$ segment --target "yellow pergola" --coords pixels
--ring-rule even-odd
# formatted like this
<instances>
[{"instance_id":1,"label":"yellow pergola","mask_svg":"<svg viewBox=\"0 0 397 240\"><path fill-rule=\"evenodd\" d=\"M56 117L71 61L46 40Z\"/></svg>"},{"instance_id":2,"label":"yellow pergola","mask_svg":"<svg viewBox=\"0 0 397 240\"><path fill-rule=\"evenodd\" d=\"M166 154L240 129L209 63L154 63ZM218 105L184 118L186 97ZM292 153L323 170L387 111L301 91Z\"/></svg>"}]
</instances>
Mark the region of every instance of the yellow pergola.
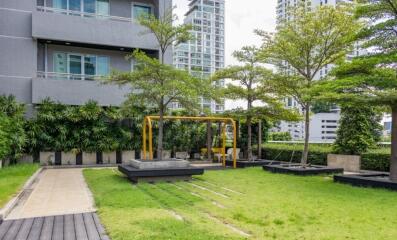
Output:
<instances>
[{"instance_id":1,"label":"yellow pergola","mask_svg":"<svg viewBox=\"0 0 397 240\"><path fill-rule=\"evenodd\" d=\"M232 118L212 117L198 117L176 116L164 116L163 119L166 120L177 120L200 121L204 121L219 122L223 123L222 132L223 143L222 154L223 162L223 166L226 166L226 157L225 153L226 145L226 123L230 123L233 127L233 168L236 168L236 122ZM145 161L146 157L147 145L147 139L149 143L149 159L153 160L153 139L152 120L158 120L161 118L158 116L147 116L144 118L143 129L143 158ZM147 137L147 128L149 133L149 137Z\"/></svg>"}]
</instances>

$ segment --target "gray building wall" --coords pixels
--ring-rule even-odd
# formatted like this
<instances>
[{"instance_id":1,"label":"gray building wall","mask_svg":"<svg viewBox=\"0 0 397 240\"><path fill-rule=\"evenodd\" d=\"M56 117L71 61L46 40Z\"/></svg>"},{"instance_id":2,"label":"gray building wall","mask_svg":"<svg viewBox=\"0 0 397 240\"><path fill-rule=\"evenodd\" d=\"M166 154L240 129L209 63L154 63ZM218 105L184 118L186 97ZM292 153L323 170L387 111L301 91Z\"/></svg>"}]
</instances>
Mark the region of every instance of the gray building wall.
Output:
<instances>
[{"instance_id":1,"label":"gray building wall","mask_svg":"<svg viewBox=\"0 0 397 240\"><path fill-rule=\"evenodd\" d=\"M67 104L79 105L90 99L97 100L102 106L119 105L123 100L128 88L119 88L118 86L102 85L92 81L73 81L67 80L59 81L51 79L40 79L36 77L38 71L44 71L44 44L38 43L38 39L49 40L69 41L75 43L100 45L101 49L84 48L78 49L74 47L49 45L48 54L55 50L60 49L76 51L80 53L89 53L110 56L110 66L125 71L130 70L130 63L124 60L124 53L120 51L101 50L102 48L111 47L141 48L151 50L158 50L158 46L153 35L148 34L142 35L144 28L135 23L91 18L84 18L77 16L66 16L61 14L40 12L36 11L36 0L0 0L0 94L12 94L20 101L28 104L37 103L43 98L48 96ZM125 0L110 0L110 15L131 18L131 1ZM172 0L136 0L136 2L144 2L154 5L156 14L163 13L164 9L172 6ZM166 55L166 62L172 65L172 51L170 48ZM48 57L48 63L52 65L52 57ZM53 71L51 66L47 71Z\"/></svg>"}]
</instances>

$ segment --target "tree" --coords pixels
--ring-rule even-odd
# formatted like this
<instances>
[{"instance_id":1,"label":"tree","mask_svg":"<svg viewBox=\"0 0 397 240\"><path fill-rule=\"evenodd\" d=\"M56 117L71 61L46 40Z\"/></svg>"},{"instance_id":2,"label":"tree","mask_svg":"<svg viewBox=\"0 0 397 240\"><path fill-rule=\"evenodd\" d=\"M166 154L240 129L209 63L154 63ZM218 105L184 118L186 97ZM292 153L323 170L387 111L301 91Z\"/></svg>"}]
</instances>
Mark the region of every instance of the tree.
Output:
<instances>
[{"instance_id":1,"label":"tree","mask_svg":"<svg viewBox=\"0 0 397 240\"><path fill-rule=\"evenodd\" d=\"M337 133L337 138L334 144L334 151L341 154L350 154L355 155L365 153L370 147L374 147L380 139L380 135L382 128L380 124L381 116L375 108L370 106L350 106L346 105L342 107L340 124Z\"/></svg>"},{"instance_id":2,"label":"tree","mask_svg":"<svg viewBox=\"0 0 397 240\"><path fill-rule=\"evenodd\" d=\"M286 21L281 23L275 34L270 34L263 31L257 30L258 34L263 37L263 45L262 49L263 61L267 63L274 64L278 69L278 89L284 92L286 96L293 97L299 104L302 108L305 125L304 150L301 163L304 167L307 163L309 148L311 106L313 101L307 93L312 87L314 82L317 78L321 69L328 65L333 64L345 58L346 53L350 50L353 44L354 36L358 29L359 25L350 12L350 8L343 6L334 7L325 5L310 11L303 5L293 9L293 21Z\"/></svg>"},{"instance_id":3,"label":"tree","mask_svg":"<svg viewBox=\"0 0 397 240\"><path fill-rule=\"evenodd\" d=\"M363 42L363 47L369 48L369 54L359 57L354 58L351 62L345 62L332 72L335 79L323 82L313 91L323 99L329 99L333 101L348 102L362 105L366 104L384 106L388 107L392 113L392 129L391 133L392 137L391 153L390 176L391 180L397 182L397 74L397 0L361 0L355 12L356 17L366 22L365 26L356 37Z\"/></svg>"},{"instance_id":4,"label":"tree","mask_svg":"<svg viewBox=\"0 0 397 240\"><path fill-rule=\"evenodd\" d=\"M156 107L159 112L157 147L157 159L162 160L163 142L163 132L164 120L163 118L168 106L171 102L177 101L186 108L196 108L200 91L204 95L209 94L211 84L205 81L193 77L187 72L183 70L179 70L170 65L165 64L164 59L167 50L174 44L190 40L191 36L189 32L192 26L186 25L176 26L172 24L176 21L176 16L172 14L172 9L170 9L158 18L152 15L142 15L139 19L140 24L146 27L149 33L153 34L157 39L160 51L160 60L149 57L144 53L137 50L130 56L134 58L136 64L134 71L125 73L117 72L113 72L109 81L115 83L122 85L126 84L132 87L132 91L129 95L129 101Z\"/></svg>"},{"instance_id":5,"label":"tree","mask_svg":"<svg viewBox=\"0 0 397 240\"><path fill-rule=\"evenodd\" d=\"M128 101L137 105L146 105L157 108L159 112L157 145L157 158L161 160L163 148L163 137L164 115L170 103L176 101L188 109L194 109L198 108L198 99L201 94L206 94L212 90L208 87L212 84L207 84L206 80L195 78L185 71L177 69L170 65L163 64L157 59L152 58L140 51L135 50L132 55L137 64L133 72L113 72L109 81L122 85L128 84L132 90L128 96ZM207 90L209 91L201 92Z\"/></svg>"},{"instance_id":6,"label":"tree","mask_svg":"<svg viewBox=\"0 0 397 240\"><path fill-rule=\"evenodd\" d=\"M272 82L272 71L267 69L260 64L259 49L253 46L245 46L241 50L233 52L233 56L242 64L238 66L230 66L224 69L217 71L212 78L216 80L223 79L228 79L238 84L228 84L224 91L226 97L232 99L244 99L247 103L247 110L239 110L240 114L245 115L247 128L247 158L250 162L252 159L252 122L254 117L258 118L262 115L263 118L271 116L281 118L288 118L289 111L283 108L276 93L277 93ZM264 106L260 107L256 107L253 105L255 101L260 101Z\"/></svg>"}]
</instances>

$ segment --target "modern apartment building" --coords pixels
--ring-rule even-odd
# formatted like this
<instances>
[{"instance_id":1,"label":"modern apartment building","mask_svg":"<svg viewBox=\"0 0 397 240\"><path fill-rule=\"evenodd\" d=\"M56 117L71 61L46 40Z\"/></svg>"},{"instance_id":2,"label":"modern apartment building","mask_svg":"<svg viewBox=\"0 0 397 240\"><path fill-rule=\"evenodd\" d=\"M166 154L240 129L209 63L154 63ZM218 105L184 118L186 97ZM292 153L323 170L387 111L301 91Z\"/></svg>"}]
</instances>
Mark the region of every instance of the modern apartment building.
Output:
<instances>
[{"instance_id":1,"label":"modern apartment building","mask_svg":"<svg viewBox=\"0 0 397 240\"><path fill-rule=\"evenodd\" d=\"M172 6L172 0L37 0L14 0L10 1L2 0L0 4L0 94L13 94L18 100L31 106L40 102L47 97L65 104L80 105L90 100L96 100L101 106L118 105L123 102L125 94L129 91L128 87L121 87L110 85L104 85L94 80L99 76L108 75L112 69L131 71L133 63L124 57L129 53L138 48L157 58L160 50L153 34L144 34L145 29L134 20L142 13L150 13L160 16L164 11ZM166 62L172 65L172 50L165 55Z\"/></svg>"},{"instance_id":2,"label":"modern apartment building","mask_svg":"<svg viewBox=\"0 0 397 240\"><path fill-rule=\"evenodd\" d=\"M174 65L178 68L187 70L194 75L203 78L208 77L217 70L224 68L225 62L225 0L190 0L188 12L185 15L184 24L191 24L193 27L191 34L193 35L194 39L186 43L180 44L174 48ZM201 98L200 102L203 109L209 109L213 112L224 112L224 103L218 103L210 99ZM179 104L176 101L172 107L175 109L180 108ZM217 83L222 87L224 84L224 80Z\"/></svg>"},{"instance_id":3,"label":"modern apartment building","mask_svg":"<svg viewBox=\"0 0 397 240\"><path fill-rule=\"evenodd\" d=\"M311 126L310 141L315 142L333 142L336 138L336 133L340 116L340 110L336 105L327 112L313 114L311 117L310 126ZM293 21L293 18L289 12L289 9L298 5L299 4L304 4L308 10L312 10L319 6L326 5L334 6L341 2L349 2L352 0L278 0L277 11L277 25L284 21ZM305 134L304 127L304 122L293 123L287 122L281 122L278 127L274 129L275 131L288 132L291 134L293 140L302 140ZM317 80L326 76L334 66L330 64L321 69L315 78ZM292 98L285 99L285 106L288 108L296 108L301 109L298 103ZM355 49L348 57L349 58L356 55L361 55L366 52L359 48L359 44L356 44Z\"/></svg>"}]
</instances>

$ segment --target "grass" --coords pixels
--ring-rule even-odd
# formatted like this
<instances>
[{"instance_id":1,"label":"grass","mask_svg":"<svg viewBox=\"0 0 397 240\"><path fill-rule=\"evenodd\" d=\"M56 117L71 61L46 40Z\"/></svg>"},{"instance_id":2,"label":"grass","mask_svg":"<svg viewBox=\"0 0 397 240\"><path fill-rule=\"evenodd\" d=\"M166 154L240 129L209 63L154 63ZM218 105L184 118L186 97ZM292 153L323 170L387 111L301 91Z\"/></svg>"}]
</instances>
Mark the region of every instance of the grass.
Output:
<instances>
[{"instance_id":1,"label":"grass","mask_svg":"<svg viewBox=\"0 0 397 240\"><path fill-rule=\"evenodd\" d=\"M267 173L257 167L243 170L208 171L191 183L181 182L175 184L165 183L152 185L148 184L133 185L115 170L85 170L84 175L93 193L100 217L110 236L114 240L151 239L187 239L191 240L202 239L321 239L366 239L377 240L397 239L397 193L384 190L366 189L333 183L331 177L300 177Z\"/></svg>"},{"instance_id":2,"label":"grass","mask_svg":"<svg viewBox=\"0 0 397 240\"><path fill-rule=\"evenodd\" d=\"M24 184L34 172L38 169L38 165L34 164L20 164L18 165L0 168L0 208L4 207L5 204L22 188Z\"/></svg>"}]
</instances>

